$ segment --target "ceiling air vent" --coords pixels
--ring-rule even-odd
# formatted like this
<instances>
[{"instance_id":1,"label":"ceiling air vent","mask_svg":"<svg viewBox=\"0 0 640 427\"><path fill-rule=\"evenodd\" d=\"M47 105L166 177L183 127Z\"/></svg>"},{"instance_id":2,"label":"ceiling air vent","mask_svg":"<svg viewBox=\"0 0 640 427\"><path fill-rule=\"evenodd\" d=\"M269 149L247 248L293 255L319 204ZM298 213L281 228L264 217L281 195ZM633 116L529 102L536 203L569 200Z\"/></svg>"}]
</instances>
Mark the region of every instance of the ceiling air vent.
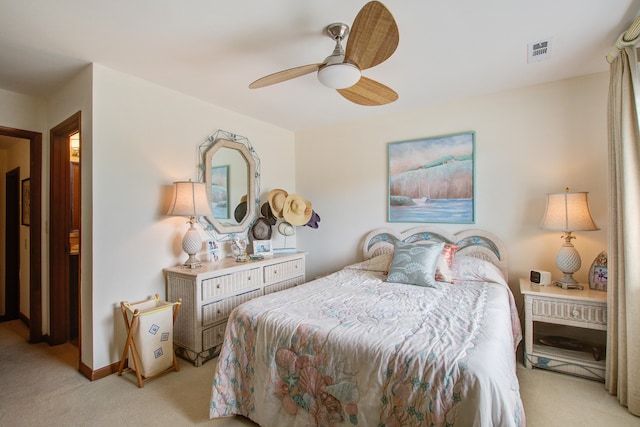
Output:
<instances>
[{"instance_id":1,"label":"ceiling air vent","mask_svg":"<svg viewBox=\"0 0 640 427\"><path fill-rule=\"evenodd\" d=\"M528 44L528 63L539 62L548 59L551 51L552 38L542 40Z\"/></svg>"}]
</instances>

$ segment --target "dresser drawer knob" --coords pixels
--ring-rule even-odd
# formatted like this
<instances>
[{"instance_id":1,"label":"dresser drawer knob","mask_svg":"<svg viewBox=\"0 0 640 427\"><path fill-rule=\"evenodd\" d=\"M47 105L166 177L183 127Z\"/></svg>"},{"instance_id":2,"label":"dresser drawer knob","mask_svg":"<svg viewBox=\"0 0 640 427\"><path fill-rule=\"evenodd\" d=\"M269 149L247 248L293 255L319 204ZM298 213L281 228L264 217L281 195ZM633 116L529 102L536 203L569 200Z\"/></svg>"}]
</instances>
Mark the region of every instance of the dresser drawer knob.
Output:
<instances>
[{"instance_id":1,"label":"dresser drawer knob","mask_svg":"<svg viewBox=\"0 0 640 427\"><path fill-rule=\"evenodd\" d=\"M580 311L578 309L574 309L572 312L572 316L574 317L578 317L580 315Z\"/></svg>"},{"instance_id":2,"label":"dresser drawer knob","mask_svg":"<svg viewBox=\"0 0 640 427\"><path fill-rule=\"evenodd\" d=\"M218 289L220 289L220 284L217 284L216 287Z\"/></svg>"}]
</instances>

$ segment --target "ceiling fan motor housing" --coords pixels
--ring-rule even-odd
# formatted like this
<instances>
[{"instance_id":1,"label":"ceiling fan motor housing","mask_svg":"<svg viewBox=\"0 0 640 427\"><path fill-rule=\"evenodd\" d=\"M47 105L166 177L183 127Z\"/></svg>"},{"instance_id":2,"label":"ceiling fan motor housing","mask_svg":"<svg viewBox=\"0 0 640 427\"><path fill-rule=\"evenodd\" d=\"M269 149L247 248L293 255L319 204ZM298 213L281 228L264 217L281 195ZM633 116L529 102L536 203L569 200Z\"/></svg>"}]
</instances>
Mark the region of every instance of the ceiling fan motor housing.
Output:
<instances>
[{"instance_id":1,"label":"ceiling fan motor housing","mask_svg":"<svg viewBox=\"0 0 640 427\"><path fill-rule=\"evenodd\" d=\"M344 89L354 85L361 79L361 72L359 68L354 65L349 63L340 62L338 63L328 64L320 67L318 71L318 80L324 85L330 88L337 89Z\"/></svg>"}]
</instances>

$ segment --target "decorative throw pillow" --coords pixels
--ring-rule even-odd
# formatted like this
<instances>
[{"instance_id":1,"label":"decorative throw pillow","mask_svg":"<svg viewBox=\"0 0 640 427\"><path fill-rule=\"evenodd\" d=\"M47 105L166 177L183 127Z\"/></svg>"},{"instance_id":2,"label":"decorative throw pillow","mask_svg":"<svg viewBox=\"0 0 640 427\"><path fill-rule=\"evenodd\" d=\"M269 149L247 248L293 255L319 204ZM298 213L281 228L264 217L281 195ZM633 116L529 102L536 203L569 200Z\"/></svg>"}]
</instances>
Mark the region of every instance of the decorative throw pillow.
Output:
<instances>
[{"instance_id":1,"label":"decorative throw pillow","mask_svg":"<svg viewBox=\"0 0 640 427\"><path fill-rule=\"evenodd\" d=\"M435 276L435 280L441 282L454 283L453 276L451 269L453 263L453 259L455 254L460 247L461 246L449 244L445 244L440 257L438 259L436 267Z\"/></svg>"},{"instance_id":2,"label":"decorative throw pillow","mask_svg":"<svg viewBox=\"0 0 640 427\"><path fill-rule=\"evenodd\" d=\"M437 261L444 247L444 243L432 244L413 244L401 242L394 243L394 255L386 282L390 282L432 287L435 285L435 269Z\"/></svg>"}]
</instances>

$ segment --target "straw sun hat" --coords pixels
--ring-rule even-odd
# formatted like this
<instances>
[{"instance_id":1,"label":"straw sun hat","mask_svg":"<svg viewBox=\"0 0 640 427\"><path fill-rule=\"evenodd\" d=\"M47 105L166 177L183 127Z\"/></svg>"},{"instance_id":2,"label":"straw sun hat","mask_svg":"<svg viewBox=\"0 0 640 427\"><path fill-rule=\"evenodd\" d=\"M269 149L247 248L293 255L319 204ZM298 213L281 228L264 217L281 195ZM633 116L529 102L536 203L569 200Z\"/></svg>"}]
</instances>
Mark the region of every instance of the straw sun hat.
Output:
<instances>
[{"instance_id":1,"label":"straw sun hat","mask_svg":"<svg viewBox=\"0 0 640 427\"><path fill-rule=\"evenodd\" d=\"M280 189L273 189L268 194L268 202L272 212L275 217L279 218L283 218L283 210L288 193L284 190Z\"/></svg>"},{"instance_id":2,"label":"straw sun hat","mask_svg":"<svg viewBox=\"0 0 640 427\"><path fill-rule=\"evenodd\" d=\"M312 216L313 211L311 202L296 194L290 194L286 197L282 211L284 219L293 225L302 226L308 223Z\"/></svg>"}]
</instances>

